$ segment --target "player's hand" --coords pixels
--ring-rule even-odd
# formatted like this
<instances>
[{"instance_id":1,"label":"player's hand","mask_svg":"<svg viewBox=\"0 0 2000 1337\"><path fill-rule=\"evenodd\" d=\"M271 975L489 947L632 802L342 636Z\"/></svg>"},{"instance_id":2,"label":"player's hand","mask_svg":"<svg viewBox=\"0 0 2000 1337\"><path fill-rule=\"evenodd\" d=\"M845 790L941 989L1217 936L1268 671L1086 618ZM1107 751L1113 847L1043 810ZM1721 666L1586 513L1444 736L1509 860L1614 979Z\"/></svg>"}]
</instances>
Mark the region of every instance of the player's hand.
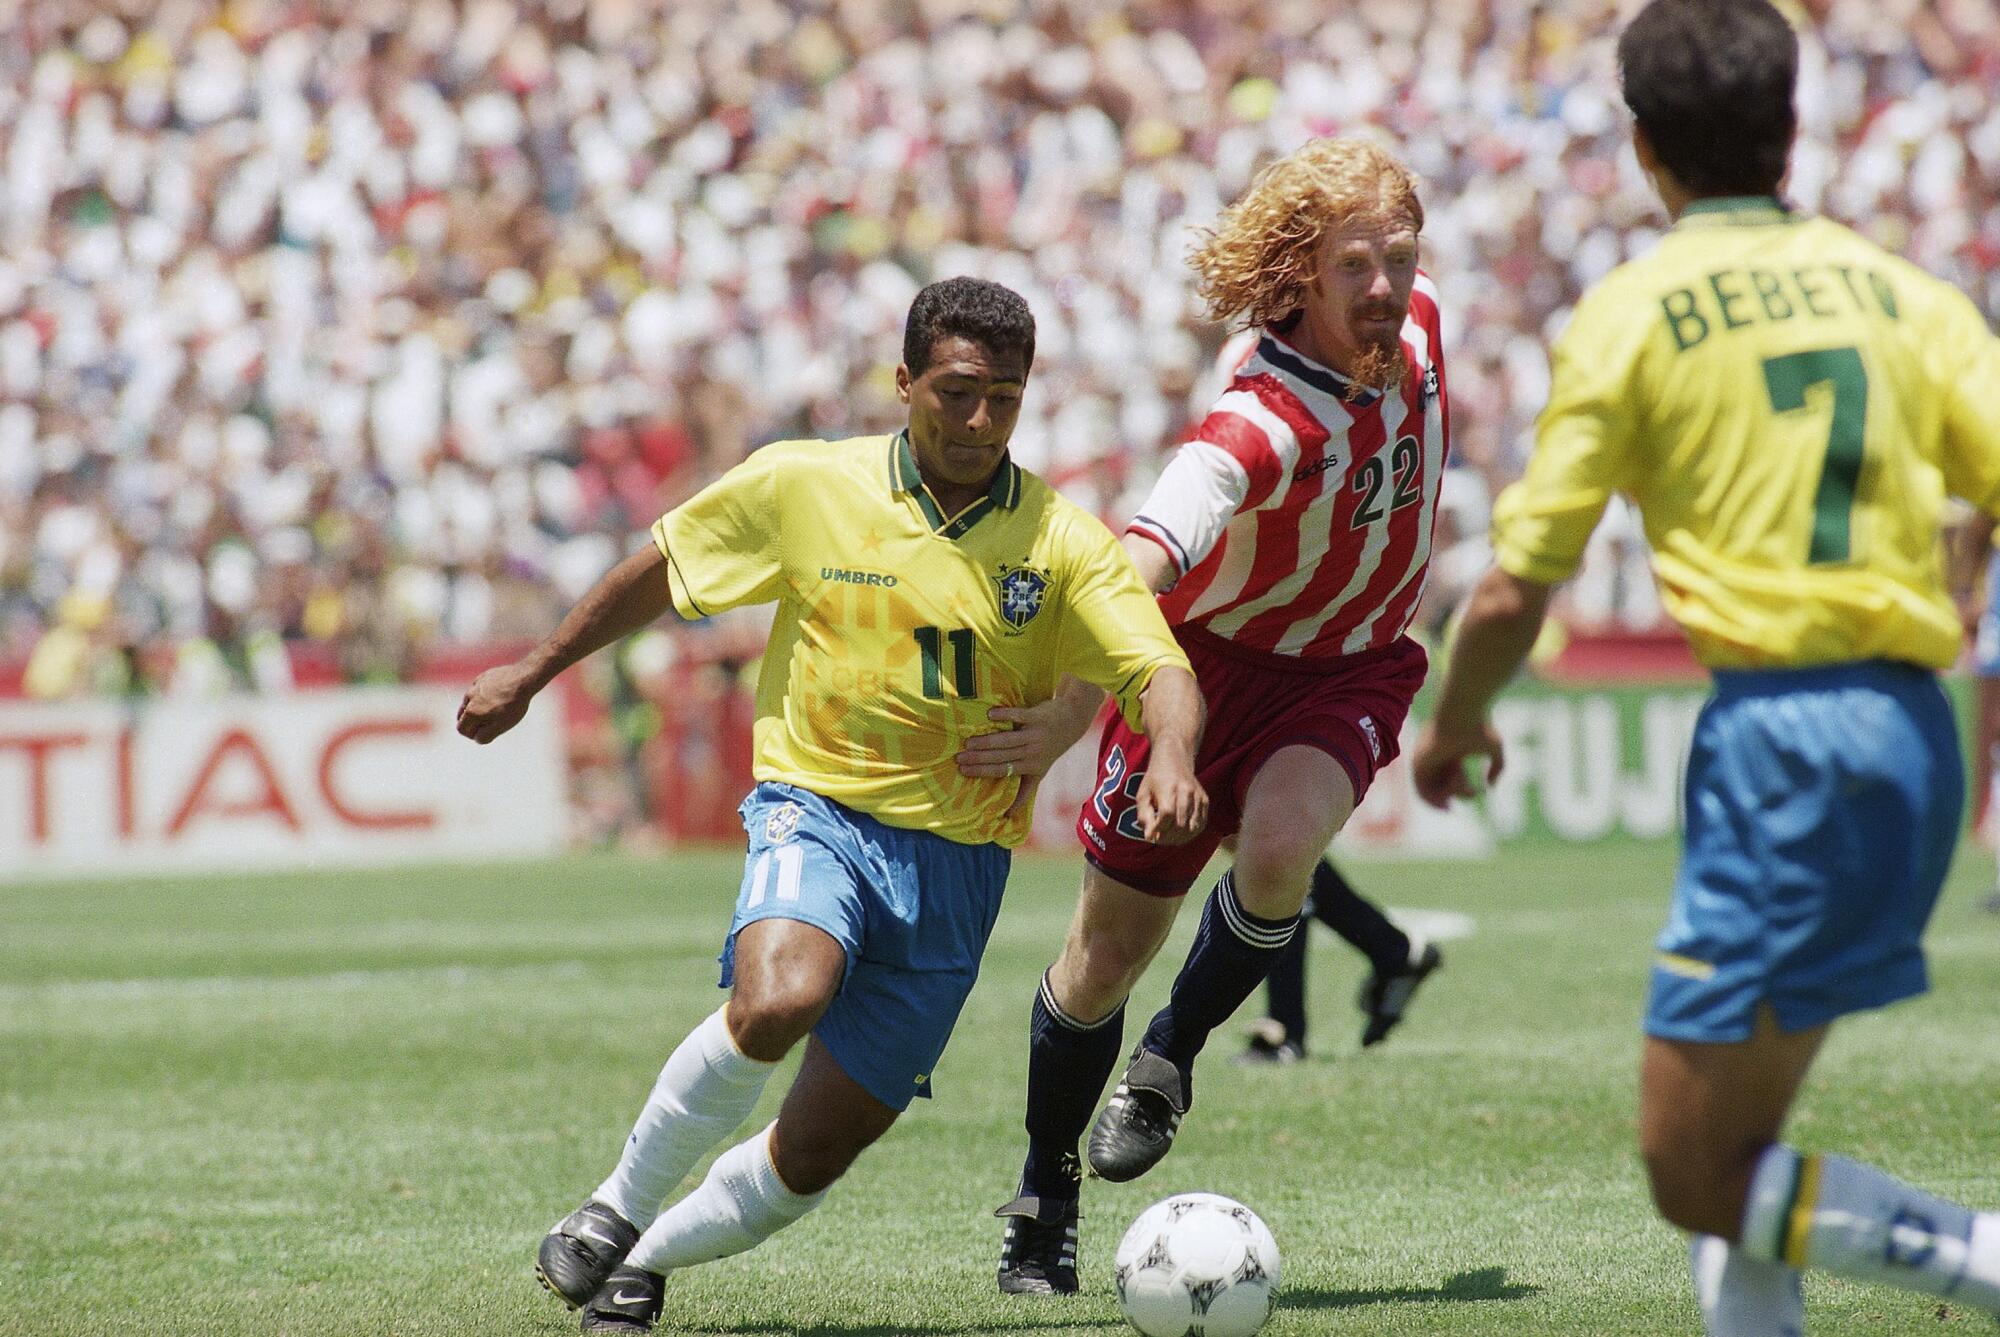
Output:
<instances>
[{"instance_id":1,"label":"player's hand","mask_svg":"<svg viewBox=\"0 0 2000 1337\"><path fill-rule=\"evenodd\" d=\"M457 731L478 743L485 744L507 732L525 716L536 689L529 671L517 663L489 669L477 677L460 705L457 716Z\"/></svg>"},{"instance_id":2,"label":"player's hand","mask_svg":"<svg viewBox=\"0 0 2000 1337\"><path fill-rule=\"evenodd\" d=\"M1977 647L1979 627L1986 610L1986 603L1978 591L1960 594L1954 597L1961 625L1964 642L1969 647Z\"/></svg>"},{"instance_id":3,"label":"player's hand","mask_svg":"<svg viewBox=\"0 0 2000 1337\"><path fill-rule=\"evenodd\" d=\"M1480 791L1467 774L1466 762L1486 757L1485 784L1489 787L1503 771L1504 755L1501 740L1489 722L1482 720L1476 730L1462 733L1442 734L1434 722L1426 724L1411 757L1412 780L1419 797L1436 808L1445 809L1452 798L1474 798Z\"/></svg>"},{"instance_id":4,"label":"player's hand","mask_svg":"<svg viewBox=\"0 0 2000 1337\"><path fill-rule=\"evenodd\" d=\"M1208 796L1190 769L1160 759L1156 754L1141 783L1136 806L1142 835L1147 842L1168 845L1184 844L1199 835L1205 827L1208 815Z\"/></svg>"},{"instance_id":5,"label":"player's hand","mask_svg":"<svg viewBox=\"0 0 2000 1337\"><path fill-rule=\"evenodd\" d=\"M1095 715L1095 702L1085 698L1090 707L1086 712L1079 703L1059 695L1031 705L1019 707L994 707L987 716L1002 728L970 738L955 758L961 774L971 778L1021 779L1019 792L1007 815L1011 816L1031 806L1038 783L1084 732Z\"/></svg>"}]
</instances>

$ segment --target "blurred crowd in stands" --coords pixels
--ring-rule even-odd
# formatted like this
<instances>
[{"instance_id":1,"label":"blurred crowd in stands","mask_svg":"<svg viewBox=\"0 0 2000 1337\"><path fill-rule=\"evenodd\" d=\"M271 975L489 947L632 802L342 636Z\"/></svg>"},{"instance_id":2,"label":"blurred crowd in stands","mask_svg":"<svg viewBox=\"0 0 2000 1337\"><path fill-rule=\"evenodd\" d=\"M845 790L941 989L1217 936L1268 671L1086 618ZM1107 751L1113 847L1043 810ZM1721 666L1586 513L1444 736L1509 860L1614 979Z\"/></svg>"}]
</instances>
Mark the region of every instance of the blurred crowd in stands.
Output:
<instances>
[{"instance_id":1,"label":"blurred crowd in stands","mask_svg":"<svg viewBox=\"0 0 2000 1337\"><path fill-rule=\"evenodd\" d=\"M1546 345L1584 285L1655 241L1664 222L1628 153L1612 68L1615 0L428 0L20 0L0 6L0 662L24 663L35 695L283 686L303 648L352 681L396 679L438 648L535 636L668 507L766 441L882 430L900 421L892 381L908 299L928 279L967 272L1010 283L1031 301L1041 341L1016 456L1115 525L1217 386L1222 330L1202 323L1182 258L1189 239L1267 160L1313 135L1373 129L1398 147L1426 183L1425 262L1444 294L1457 456L1439 539L1437 610L1482 567L1490 496L1520 470L1547 379ZM2000 26L1989 0L1799 0L1806 55L1792 201L1848 222L2000 309ZM1615 516L1567 603L1573 623L1651 626L1658 614L1633 526Z\"/></svg>"}]
</instances>

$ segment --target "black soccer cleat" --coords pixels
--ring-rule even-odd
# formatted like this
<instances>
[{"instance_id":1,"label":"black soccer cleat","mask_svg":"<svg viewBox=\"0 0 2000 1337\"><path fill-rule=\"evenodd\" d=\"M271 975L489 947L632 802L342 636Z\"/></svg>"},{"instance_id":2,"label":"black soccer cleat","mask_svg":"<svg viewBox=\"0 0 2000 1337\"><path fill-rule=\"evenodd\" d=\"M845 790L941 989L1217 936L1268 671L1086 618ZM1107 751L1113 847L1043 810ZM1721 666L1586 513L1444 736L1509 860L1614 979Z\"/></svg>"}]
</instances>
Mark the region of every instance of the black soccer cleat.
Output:
<instances>
[{"instance_id":1,"label":"black soccer cleat","mask_svg":"<svg viewBox=\"0 0 2000 1337\"><path fill-rule=\"evenodd\" d=\"M1079 1199L1038 1197L1025 1193L996 1211L994 1215L1007 1219L998 1270L998 1287L1004 1294L1076 1294L1079 1289L1077 1266Z\"/></svg>"},{"instance_id":2,"label":"black soccer cleat","mask_svg":"<svg viewBox=\"0 0 2000 1337\"><path fill-rule=\"evenodd\" d=\"M545 1236L538 1251L536 1274L542 1285L574 1310L591 1299L640 1238L641 1230L613 1209L592 1199L574 1211Z\"/></svg>"},{"instance_id":3,"label":"black soccer cleat","mask_svg":"<svg viewBox=\"0 0 2000 1337\"><path fill-rule=\"evenodd\" d=\"M1088 1158L1092 1173L1111 1182L1125 1182L1141 1176L1166 1156L1191 1100L1191 1073L1181 1071L1171 1061L1142 1047L1137 1048L1111 1098L1093 1125L1088 1144Z\"/></svg>"},{"instance_id":4,"label":"black soccer cleat","mask_svg":"<svg viewBox=\"0 0 2000 1337\"><path fill-rule=\"evenodd\" d=\"M1441 950L1433 943L1426 943L1417 959L1401 970L1392 973L1372 972L1360 989L1357 1004L1367 1017L1360 1042L1364 1048L1382 1042L1400 1022L1419 985L1442 964Z\"/></svg>"},{"instance_id":5,"label":"black soccer cleat","mask_svg":"<svg viewBox=\"0 0 2000 1337\"><path fill-rule=\"evenodd\" d=\"M584 1307L580 1331L587 1333L642 1334L649 1332L658 1320L663 1307L664 1276L634 1267L620 1267L613 1271Z\"/></svg>"},{"instance_id":6,"label":"black soccer cleat","mask_svg":"<svg viewBox=\"0 0 2000 1337\"><path fill-rule=\"evenodd\" d=\"M1307 1055L1302 1041L1290 1038L1284 1024L1270 1018L1262 1018L1253 1023L1245 1049L1235 1059L1238 1064L1248 1066L1280 1066L1301 1062Z\"/></svg>"}]
</instances>

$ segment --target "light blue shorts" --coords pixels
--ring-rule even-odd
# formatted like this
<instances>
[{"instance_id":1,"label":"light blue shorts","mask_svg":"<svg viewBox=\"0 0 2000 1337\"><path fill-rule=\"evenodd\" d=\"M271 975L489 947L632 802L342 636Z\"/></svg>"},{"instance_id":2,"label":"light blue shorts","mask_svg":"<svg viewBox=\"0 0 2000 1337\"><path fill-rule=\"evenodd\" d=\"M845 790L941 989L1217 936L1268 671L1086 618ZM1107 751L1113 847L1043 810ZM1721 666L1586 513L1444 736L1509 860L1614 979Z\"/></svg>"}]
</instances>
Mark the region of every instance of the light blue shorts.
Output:
<instances>
[{"instance_id":1,"label":"light blue shorts","mask_svg":"<svg viewBox=\"0 0 2000 1337\"><path fill-rule=\"evenodd\" d=\"M1811 669L1716 673L1716 693L1697 721L1687 772L1685 849L1669 920L1658 941L1645 1025L1648 1034L1677 1041L1732 1042L1750 1038L1759 1004L1770 1003L1783 1030L1796 1031L1922 993L1929 985L1919 939L1940 893L1960 828L1964 799L1963 767L1953 712L1933 673L1910 666L1872 662Z\"/></svg>"},{"instance_id":2,"label":"light blue shorts","mask_svg":"<svg viewBox=\"0 0 2000 1337\"><path fill-rule=\"evenodd\" d=\"M998 844L968 845L928 832L893 827L799 787L762 782L739 808L749 840L745 874L721 959L721 985L731 985L736 935L746 924L771 917L813 924L837 940L848 955L844 984L813 1030L843 1071L883 1104L902 1111L914 1096L930 1096L930 1076L969 994L1000 906L1012 856Z\"/></svg>"}]
</instances>

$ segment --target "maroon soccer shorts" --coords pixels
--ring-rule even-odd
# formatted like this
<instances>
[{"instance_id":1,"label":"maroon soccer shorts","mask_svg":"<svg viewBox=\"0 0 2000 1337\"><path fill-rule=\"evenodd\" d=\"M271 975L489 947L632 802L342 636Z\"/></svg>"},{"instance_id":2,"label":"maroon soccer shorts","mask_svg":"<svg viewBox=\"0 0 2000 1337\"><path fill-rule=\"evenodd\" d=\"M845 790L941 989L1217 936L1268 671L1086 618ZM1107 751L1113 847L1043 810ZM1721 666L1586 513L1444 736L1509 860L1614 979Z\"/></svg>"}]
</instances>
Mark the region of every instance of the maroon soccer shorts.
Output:
<instances>
[{"instance_id":1,"label":"maroon soccer shorts","mask_svg":"<svg viewBox=\"0 0 2000 1337\"><path fill-rule=\"evenodd\" d=\"M1176 632L1192 663L1207 709L1207 728L1197 760L1197 777L1209 796L1209 821L1201 837L1181 846L1149 845L1140 836L1136 798L1149 756L1149 741L1114 712L1101 737L1096 789L1080 810L1077 829L1088 860L1115 880L1155 896L1184 895L1221 842L1238 831L1245 795L1258 769L1279 749L1296 745L1319 748L1340 763L1352 781L1357 805L1380 768L1399 755L1399 733L1428 666L1424 649L1409 637L1331 663L1274 663L1271 656L1242 649L1200 628L1180 627Z\"/></svg>"}]
</instances>

